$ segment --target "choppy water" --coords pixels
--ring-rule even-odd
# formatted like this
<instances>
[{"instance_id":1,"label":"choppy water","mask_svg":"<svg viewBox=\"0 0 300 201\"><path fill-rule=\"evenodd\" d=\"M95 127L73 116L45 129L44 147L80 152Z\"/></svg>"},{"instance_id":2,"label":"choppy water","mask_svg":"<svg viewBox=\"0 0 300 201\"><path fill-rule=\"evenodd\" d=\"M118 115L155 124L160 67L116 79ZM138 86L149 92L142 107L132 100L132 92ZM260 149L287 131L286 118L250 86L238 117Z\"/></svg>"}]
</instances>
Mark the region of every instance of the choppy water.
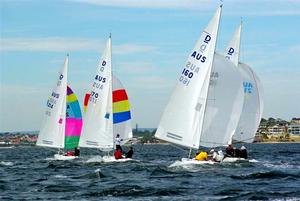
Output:
<instances>
[{"instance_id":1,"label":"choppy water","mask_svg":"<svg viewBox=\"0 0 300 201\"><path fill-rule=\"evenodd\" d=\"M140 145L134 146L135 153L134 158L138 160L124 163L115 163L105 164L97 162L97 156L100 152L95 150L81 149L83 158L73 161L55 161L51 158L57 151L38 147L28 147L0 148L0 200L169 200L300 200L300 144L247 144L250 158L257 159L256 163L243 162L232 164L198 165L183 167L175 167L169 168L168 166L177 160L187 156L187 152L170 145Z\"/></svg>"}]
</instances>

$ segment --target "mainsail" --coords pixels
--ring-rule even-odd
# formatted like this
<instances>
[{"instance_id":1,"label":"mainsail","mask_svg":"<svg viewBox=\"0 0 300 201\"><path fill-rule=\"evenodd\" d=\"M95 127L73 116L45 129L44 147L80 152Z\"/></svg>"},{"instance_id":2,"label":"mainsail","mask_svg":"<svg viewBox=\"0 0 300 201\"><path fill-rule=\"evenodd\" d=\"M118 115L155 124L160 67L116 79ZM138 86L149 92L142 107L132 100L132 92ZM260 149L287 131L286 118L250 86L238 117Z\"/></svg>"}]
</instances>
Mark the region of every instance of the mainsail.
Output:
<instances>
[{"instance_id":1,"label":"mainsail","mask_svg":"<svg viewBox=\"0 0 300 201\"><path fill-rule=\"evenodd\" d=\"M203 125L210 78L214 55L220 18L222 6L220 6L206 28L201 34L197 42L181 72L181 74L169 101L162 116L160 123L156 132L155 137L173 143L192 148L198 148Z\"/></svg>"},{"instance_id":2,"label":"mainsail","mask_svg":"<svg viewBox=\"0 0 300 201\"><path fill-rule=\"evenodd\" d=\"M237 127L233 136L233 139L240 142L253 142L256 131L259 125L262 114L263 108L262 86L258 77L251 68L247 65L239 62L240 46L241 36L242 22L236 30L228 46L225 51L225 57L233 62L240 72L242 76L243 80L242 84L244 91L244 100L242 112Z\"/></svg>"},{"instance_id":3,"label":"mainsail","mask_svg":"<svg viewBox=\"0 0 300 201\"><path fill-rule=\"evenodd\" d=\"M37 145L42 146L58 148L64 148L65 131L65 127L66 121L65 123L66 111L66 102L67 80L68 56L67 56L64 63L63 67L59 74L56 84L47 102L47 108L45 114L45 118L38 136Z\"/></svg>"},{"instance_id":4,"label":"mainsail","mask_svg":"<svg viewBox=\"0 0 300 201\"><path fill-rule=\"evenodd\" d=\"M213 65L213 70L211 74L206 107L202 132L200 139L200 145L206 147L211 147L224 146L228 145L231 141L232 135L233 135L238 124L243 105L244 99L242 84L242 77L238 70L233 63L224 58L222 55L215 53Z\"/></svg>"},{"instance_id":5,"label":"mainsail","mask_svg":"<svg viewBox=\"0 0 300 201\"><path fill-rule=\"evenodd\" d=\"M112 76L111 63L111 38L109 38L104 53L102 57L95 76L91 92L85 96L84 105L85 114L82 135L80 139L79 146L84 147L98 148L104 150L109 150L113 148L114 138L118 133L123 140L122 144L126 142L132 137L131 116L130 107L127 94L121 82L116 77Z\"/></svg>"},{"instance_id":6,"label":"mainsail","mask_svg":"<svg viewBox=\"0 0 300 201\"><path fill-rule=\"evenodd\" d=\"M113 149L113 135L110 134L113 132L112 121L112 84L111 61L111 38L109 38L107 42L106 47L102 56L94 77L90 93L90 97L88 101L88 106L84 115L83 129L79 143L79 147L86 147L104 149Z\"/></svg>"}]
</instances>

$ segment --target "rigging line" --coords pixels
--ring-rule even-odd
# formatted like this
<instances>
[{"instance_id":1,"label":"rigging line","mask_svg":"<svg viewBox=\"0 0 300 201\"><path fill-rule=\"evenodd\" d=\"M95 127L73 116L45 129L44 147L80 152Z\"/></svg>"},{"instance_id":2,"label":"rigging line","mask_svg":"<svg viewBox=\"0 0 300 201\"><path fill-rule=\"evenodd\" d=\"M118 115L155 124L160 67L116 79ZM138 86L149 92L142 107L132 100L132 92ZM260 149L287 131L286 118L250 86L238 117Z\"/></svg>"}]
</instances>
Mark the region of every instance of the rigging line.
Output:
<instances>
[{"instance_id":1,"label":"rigging line","mask_svg":"<svg viewBox=\"0 0 300 201\"><path fill-rule=\"evenodd\" d=\"M243 141L255 139L255 137L253 137L251 138L239 140L237 141L238 140L234 140L235 142L232 144L239 143L246 143Z\"/></svg>"},{"instance_id":2,"label":"rigging line","mask_svg":"<svg viewBox=\"0 0 300 201\"><path fill-rule=\"evenodd\" d=\"M171 146L180 150L184 152L190 152L185 149L175 144L170 143Z\"/></svg>"}]
</instances>

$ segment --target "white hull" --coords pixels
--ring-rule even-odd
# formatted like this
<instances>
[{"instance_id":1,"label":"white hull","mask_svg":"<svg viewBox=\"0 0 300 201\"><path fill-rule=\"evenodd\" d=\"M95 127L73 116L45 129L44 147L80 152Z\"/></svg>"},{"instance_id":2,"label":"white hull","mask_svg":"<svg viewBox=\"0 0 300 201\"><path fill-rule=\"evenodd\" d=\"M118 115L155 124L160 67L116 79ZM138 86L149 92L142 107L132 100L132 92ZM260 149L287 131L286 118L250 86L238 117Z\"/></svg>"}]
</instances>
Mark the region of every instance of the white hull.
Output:
<instances>
[{"instance_id":1,"label":"white hull","mask_svg":"<svg viewBox=\"0 0 300 201\"><path fill-rule=\"evenodd\" d=\"M73 156L67 156L59 154L55 154L54 157L55 160L63 160L61 161L69 160L73 160L79 157Z\"/></svg>"},{"instance_id":2,"label":"white hull","mask_svg":"<svg viewBox=\"0 0 300 201\"><path fill-rule=\"evenodd\" d=\"M248 161L248 160L243 158L229 157L225 157L222 162L227 163L237 162L244 161Z\"/></svg>"},{"instance_id":3,"label":"white hull","mask_svg":"<svg viewBox=\"0 0 300 201\"><path fill-rule=\"evenodd\" d=\"M181 161L176 161L169 166L170 167L184 166L197 165L208 165L206 164L212 165L216 163L217 163L219 162L210 161L212 160L205 161L201 161L193 159L186 158L182 158Z\"/></svg>"},{"instance_id":4,"label":"white hull","mask_svg":"<svg viewBox=\"0 0 300 201\"><path fill-rule=\"evenodd\" d=\"M102 162L106 163L117 162L125 162L134 160L131 158L127 158L117 159L116 160L114 156L103 156L102 158Z\"/></svg>"}]
</instances>

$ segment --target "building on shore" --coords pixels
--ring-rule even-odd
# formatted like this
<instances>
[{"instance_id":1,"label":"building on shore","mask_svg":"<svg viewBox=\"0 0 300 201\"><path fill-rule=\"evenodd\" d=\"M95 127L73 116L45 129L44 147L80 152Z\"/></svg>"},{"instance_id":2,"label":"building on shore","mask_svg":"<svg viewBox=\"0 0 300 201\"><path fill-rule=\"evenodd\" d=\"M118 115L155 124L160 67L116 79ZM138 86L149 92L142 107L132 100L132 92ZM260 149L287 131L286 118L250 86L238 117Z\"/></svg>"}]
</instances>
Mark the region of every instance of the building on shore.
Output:
<instances>
[{"instance_id":1,"label":"building on shore","mask_svg":"<svg viewBox=\"0 0 300 201\"><path fill-rule=\"evenodd\" d=\"M291 135L296 135L300 136L300 123L298 124L290 124L288 127L288 133Z\"/></svg>"}]
</instances>

